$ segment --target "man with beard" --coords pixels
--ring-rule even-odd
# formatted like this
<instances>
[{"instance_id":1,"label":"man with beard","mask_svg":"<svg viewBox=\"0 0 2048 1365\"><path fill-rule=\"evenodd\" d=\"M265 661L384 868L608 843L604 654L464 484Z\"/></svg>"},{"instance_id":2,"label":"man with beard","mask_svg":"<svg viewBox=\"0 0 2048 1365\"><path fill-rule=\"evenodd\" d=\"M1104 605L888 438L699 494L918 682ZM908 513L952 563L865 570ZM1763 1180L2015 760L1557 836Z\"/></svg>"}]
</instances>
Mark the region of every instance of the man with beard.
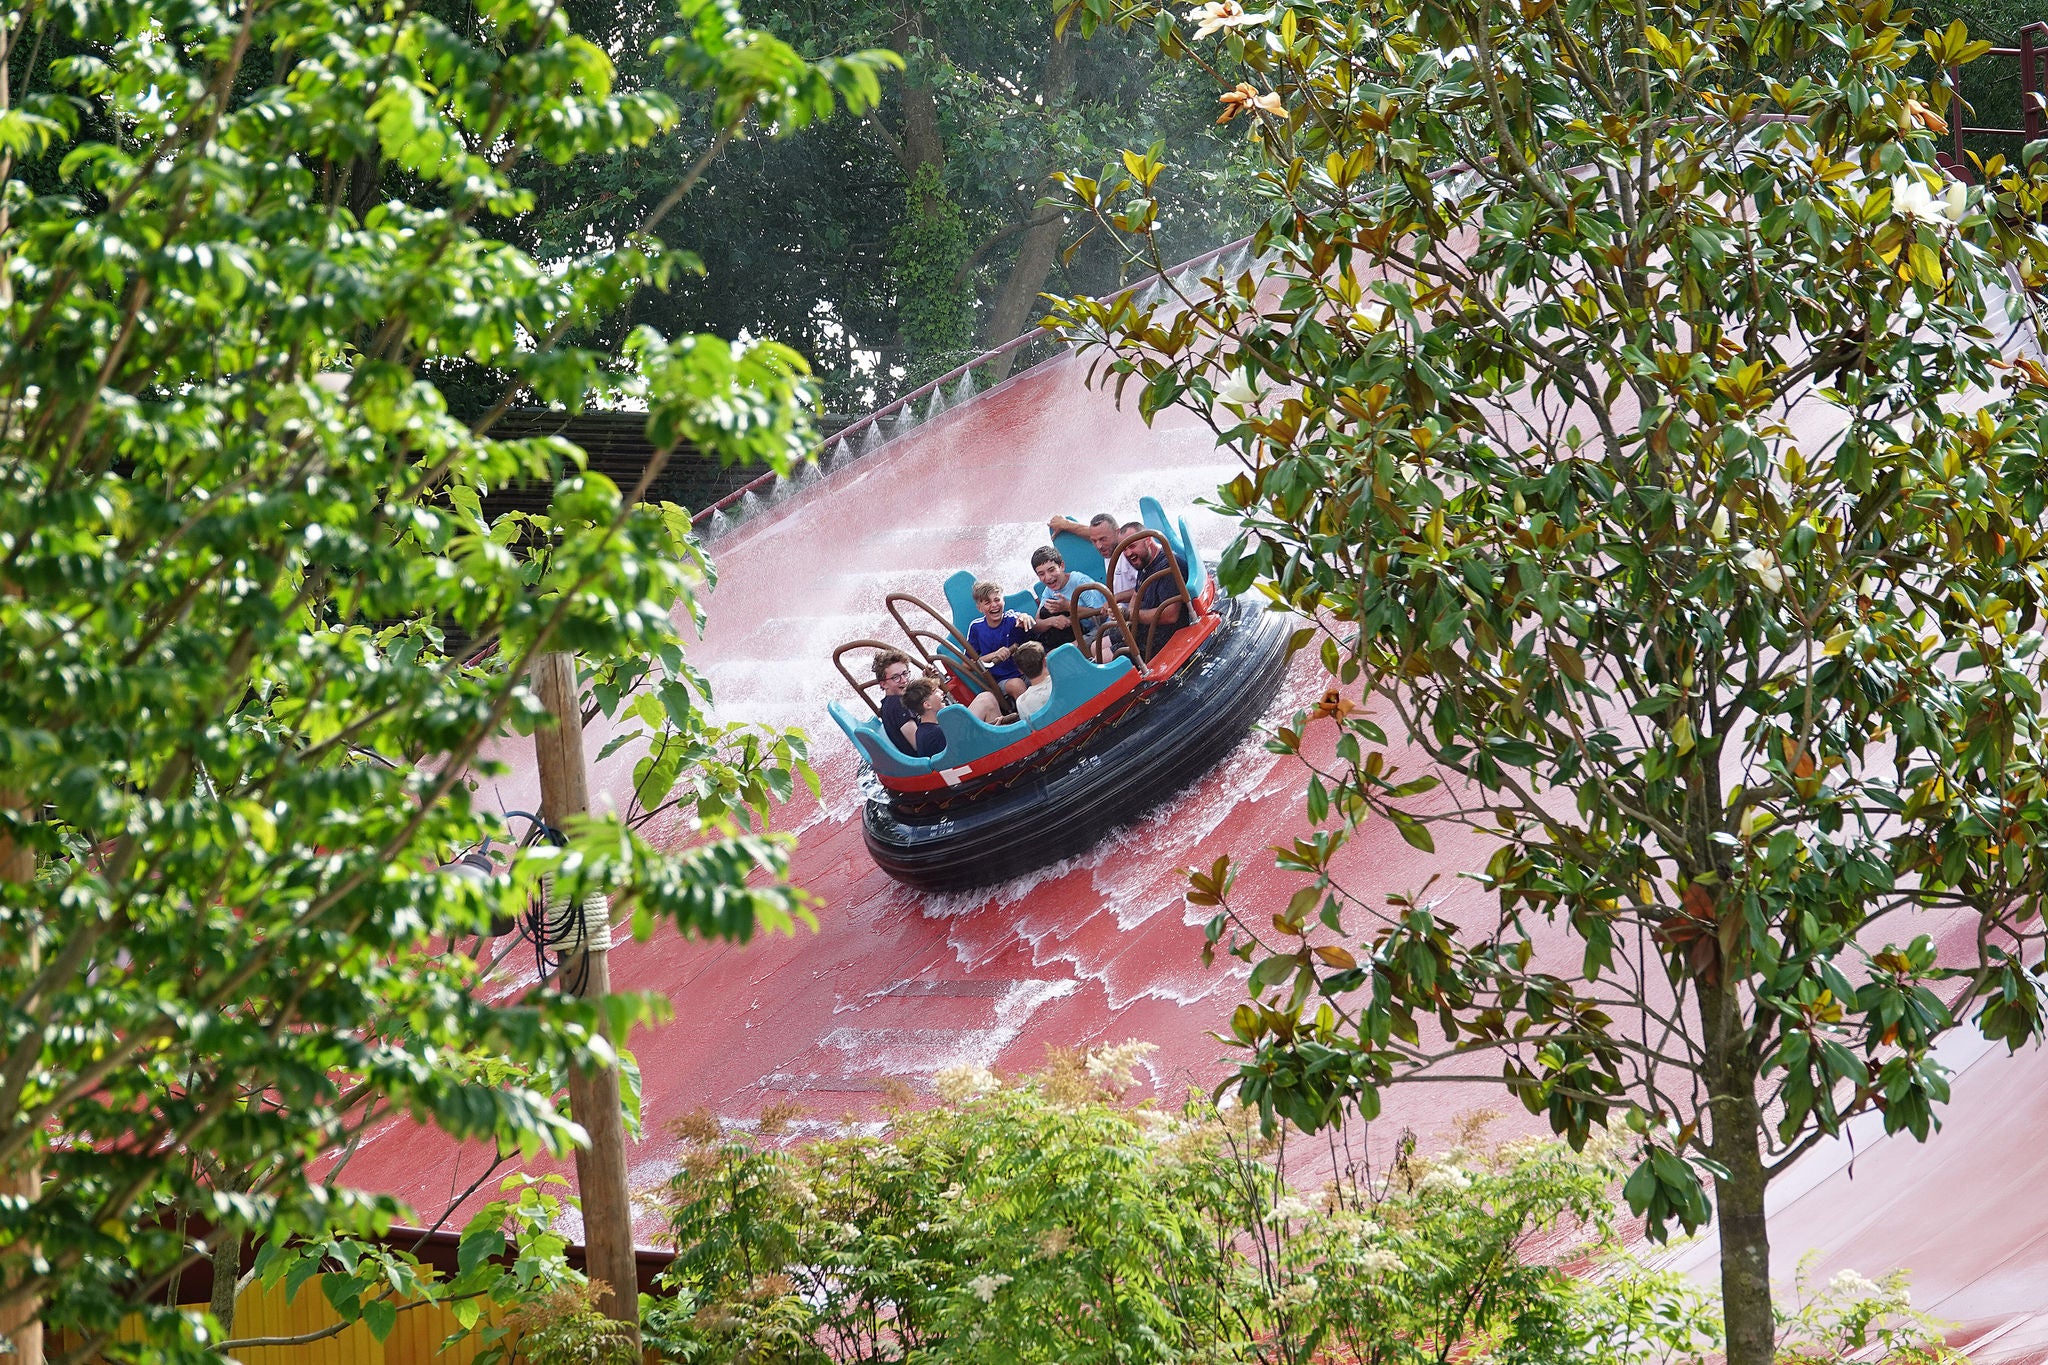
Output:
<instances>
[{"instance_id":1,"label":"man with beard","mask_svg":"<svg viewBox=\"0 0 2048 1365\"><path fill-rule=\"evenodd\" d=\"M1182 586L1172 569L1179 567L1178 558L1170 556L1157 540L1147 539L1128 544L1125 553L1138 587L1126 613L1136 634L1139 651L1145 662L1154 658L1180 629L1189 624ZM1120 631L1111 627L1098 640L1096 659L1108 663L1126 643ZM1134 533L1144 527L1126 528Z\"/></svg>"}]
</instances>

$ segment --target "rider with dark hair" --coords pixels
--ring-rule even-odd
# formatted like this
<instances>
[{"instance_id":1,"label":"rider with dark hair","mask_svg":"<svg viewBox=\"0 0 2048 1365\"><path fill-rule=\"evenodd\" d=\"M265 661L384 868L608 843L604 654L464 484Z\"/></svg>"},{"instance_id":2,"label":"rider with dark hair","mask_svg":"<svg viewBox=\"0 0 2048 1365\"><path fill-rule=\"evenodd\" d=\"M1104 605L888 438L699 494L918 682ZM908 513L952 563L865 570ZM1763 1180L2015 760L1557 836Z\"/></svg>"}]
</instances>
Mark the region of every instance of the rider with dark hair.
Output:
<instances>
[{"instance_id":1,"label":"rider with dark hair","mask_svg":"<svg viewBox=\"0 0 2048 1365\"><path fill-rule=\"evenodd\" d=\"M912 672L907 656L896 649L877 652L873 660L874 677L882 688L882 696L877 708L883 728L891 742L905 754L914 754L916 745L915 735L916 725L914 714L904 700L904 693L912 678Z\"/></svg>"},{"instance_id":2,"label":"rider with dark hair","mask_svg":"<svg viewBox=\"0 0 2048 1365\"><path fill-rule=\"evenodd\" d=\"M1031 566L1039 581L1036 589L1037 609L1032 638L1049 648L1072 639L1074 596L1082 587L1090 585L1101 586L1096 579L1082 571L1068 569L1060 552L1050 545L1038 548L1031 557Z\"/></svg>"},{"instance_id":3,"label":"rider with dark hair","mask_svg":"<svg viewBox=\"0 0 2048 1365\"><path fill-rule=\"evenodd\" d=\"M946 733L935 721L945 702L945 691L936 680L921 678L906 686L903 701L916 717L914 755L927 757L940 755L946 746Z\"/></svg>"}]
</instances>

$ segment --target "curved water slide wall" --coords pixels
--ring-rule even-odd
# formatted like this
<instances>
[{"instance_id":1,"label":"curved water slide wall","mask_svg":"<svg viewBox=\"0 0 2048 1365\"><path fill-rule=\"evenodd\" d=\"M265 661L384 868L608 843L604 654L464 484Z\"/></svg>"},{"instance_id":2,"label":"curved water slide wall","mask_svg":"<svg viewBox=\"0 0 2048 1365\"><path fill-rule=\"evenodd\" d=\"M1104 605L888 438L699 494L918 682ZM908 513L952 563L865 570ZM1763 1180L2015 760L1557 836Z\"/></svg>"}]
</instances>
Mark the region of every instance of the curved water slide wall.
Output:
<instances>
[{"instance_id":1,"label":"curved water slide wall","mask_svg":"<svg viewBox=\"0 0 2048 1365\"><path fill-rule=\"evenodd\" d=\"M980 393L960 374L836 442L817 468L722 510L712 546L720 577L692 660L710 676L720 718L802 727L813 737L823 796L799 795L777 822L799 838L792 879L818 897L818 930L740 947L684 941L669 931L613 950L614 987L668 994L676 1019L631 1040L644 1075L646 1135L629 1153L635 1194L655 1191L675 1168L670 1122L699 1108L743 1124L771 1103L795 1100L819 1127L875 1116L896 1083L927 1090L934 1071L967 1063L1013 1073L1040 1065L1048 1047L1148 1039L1150 1083L1168 1101L1226 1074L1225 1049L1211 1037L1244 994L1240 964L1200 965L1201 918L1182 901L1180 869L1230 854L1248 858L1241 894L1278 900L1290 892L1262 851L1299 833L1305 773L1250 739L1196 787L1079 858L981 893L936 897L893 883L871 863L862 842L856 761L824 709L844 689L829 660L836 643L883 633L885 593L905 589L939 602L941 580L963 566L1021 588L1050 514L1132 516L1146 494L1185 514L1204 555L1215 556L1231 528L1194 504L1236 471L1235 458L1189 417L1168 413L1151 426L1086 382L1086 361L1061 353ZM1869 1131L1809 1155L1778 1186L1772 1229L1781 1277L1814 1252L1813 1275L1912 1268L1916 1303L1961 1324L1956 1339L1985 1361L2048 1357L2048 1060L2036 1049L2016 1058L1959 1042L1945 1129L1924 1147ZM490 1157L397 1121L371 1133L346 1166L348 1181L436 1211L486 1173ZM1417 892L1433 877L1445 913L1477 924L1491 920L1492 903L1456 873L1482 865L1490 850L1476 838L1441 834L1438 853L1423 856L1383 826L1350 847L1345 876L1372 892ZM1495 1086L1438 1084L1395 1091L1369 1142L1412 1128L1425 1142L1474 1108L1515 1108ZM529 748L512 744L496 800L531 809L539 800ZM1282 686L1277 716L1313 700L1324 681L1305 655ZM630 755L595 765L592 791L624 801ZM1680 1252L1682 1263L1710 1276L1713 1248L1706 1242ZM531 963L498 981L508 993L533 982ZM641 1240L658 1244L660 1221L648 1203ZM1563 970L1578 957L1559 936L1555 948Z\"/></svg>"}]
</instances>

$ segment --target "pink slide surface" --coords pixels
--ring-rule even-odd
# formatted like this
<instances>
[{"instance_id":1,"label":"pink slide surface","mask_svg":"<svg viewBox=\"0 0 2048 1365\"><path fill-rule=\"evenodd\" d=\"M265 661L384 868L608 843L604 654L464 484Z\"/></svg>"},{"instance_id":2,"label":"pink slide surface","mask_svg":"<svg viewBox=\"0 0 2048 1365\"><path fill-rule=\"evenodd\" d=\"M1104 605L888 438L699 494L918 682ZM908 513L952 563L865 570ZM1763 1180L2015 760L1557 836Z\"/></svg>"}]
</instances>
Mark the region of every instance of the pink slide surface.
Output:
<instances>
[{"instance_id":1,"label":"pink slide surface","mask_svg":"<svg viewBox=\"0 0 2048 1365\"><path fill-rule=\"evenodd\" d=\"M972 1062L1010 1073L1038 1067L1049 1047L1148 1039L1155 1092L1169 1101L1227 1075L1229 1050L1212 1037L1244 995L1242 964L1200 965L1202 914L1183 903L1180 870L1228 854L1246 859L1240 894L1279 900L1292 890L1264 850L1302 833L1305 773L1252 738L1192 790L1075 860L982 893L933 897L890 881L863 848L855 757L824 708L845 690L829 658L843 640L885 634L884 594L905 589L938 603L942 579L963 566L1021 589L1049 515L1133 517L1146 494L1187 519L1200 553L1214 562L1230 527L1196 505L1239 467L1191 417L1163 415L1153 427L1087 384L1085 362L1062 357L936 416L864 457L813 476L712 544L720 584L708 599L709 627L690 655L713 681L719 718L801 727L811 735L823 799L802 795L777 820L799 838L792 879L817 897L818 931L735 946L689 942L668 931L612 952L614 988L665 993L675 1021L630 1040L644 1075L645 1134L629 1154L636 1195L653 1195L675 1168L671 1121L701 1108L743 1122L771 1103L794 1099L820 1126L877 1113L889 1081L922 1087L935 1070ZM1959 1041L1945 1129L1925 1146L1875 1133L1813 1152L1779 1183L1772 1226L1780 1276L1815 1251L1814 1276L1912 1268L1915 1304L1960 1324L1955 1340L1985 1361L2048 1359L2048 1063L2036 1049L2016 1058ZM394 1121L371 1133L345 1167L348 1183L397 1195L430 1218L486 1171L491 1156ZM1479 838L1440 836L1436 855L1420 855L1384 824L1349 849L1348 883L1374 893L1431 890L1449 916L1490 923L1493 904L1457 870L1481 866L1490 851ZM1397 1088L1371 1138L1376 1144L1409 1127L1426 1141L1470 1109L1521 1110L1495 1085ZM498 795L509 807L537 805L530 749L514 740ZM1284 718L1320 694L1322 672L1304 655L1284 683L1272 715ZM594 772L593 791L624 801L629 756L614 756ZM513 955L502 989L532 984L531 958ZM1677 1253L1683 1264L1711 1275L1711 1246L1698 1243ZM646 1200L640 1240L658 1246L662 1220Z\"/></svg>"}]
</instances>

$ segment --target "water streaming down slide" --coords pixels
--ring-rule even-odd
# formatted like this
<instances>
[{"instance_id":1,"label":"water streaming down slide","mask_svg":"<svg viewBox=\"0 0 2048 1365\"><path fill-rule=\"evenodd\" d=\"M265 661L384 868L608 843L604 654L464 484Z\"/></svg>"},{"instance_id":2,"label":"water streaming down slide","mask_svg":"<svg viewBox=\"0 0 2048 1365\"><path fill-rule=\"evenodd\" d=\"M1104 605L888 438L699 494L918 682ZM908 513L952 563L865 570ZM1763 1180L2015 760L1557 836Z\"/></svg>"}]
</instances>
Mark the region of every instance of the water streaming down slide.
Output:
<instances>
[{"instance_id":1,"label":"water streaming down slide","mask_svg":"<svg viewBox=\"0 0 2048 1365\"><path fill-rule=\"evenodd\" d=\"M1179 869L1229 853L1248 857L1243 895L1291 892L1260 852L1299 833L1303 774L1250 740L1183 797L1077 859L984 892L948 897L917 892L885 877L863 848L855 760L824 709L844 689L829 661L837 642L881 632L884 594L900 588L937 598L939 581L965 565L1021 588L1048 514L1133 513L1142 495L1185 513L1201 550L1213 558L1229 529L1193 504L1237 468L1193 420L1171 413L1150 427L1086 385L1084 364L1060 358L1029 370L757 509L713 546L721 577L694 660L712 679L721 718L804 727L813 737L824 794L792 803L778 823L799 835L793 879L819 898L819 931L737 947L686 942L669 933L613 951L615 988L662 991L675 1002L675 1022L632 1039L644 1077L646 1136L630 1154L635 1190L652 1191L674 1170L669 1122L700 1107L742 1123L773 1101L795 1099L819 1125L874 1116L891 1081L923 1086L936 1069L969 1062L1014 1072L1039 1065L1047 1047L1141 1038L1160 1045L1148 1064L1157 1093L1170 1099L1224 1075L1223 1048L1209 1036L1243 995L1241 966L1200 966L1201 918L1182 903ZM1946 1130L1925 1147L1861 1132L1854 1146L1817 1150L1781 1183L1772 1225L1783 1277L1811 1247L1819 1274L1913 1268L1916 1304L1965 1323L1980 1360L2048 1359L2048 1214L2035 1196L2048 1154L2035 1136L2048 1121L2048 1059L1961 1047ZM484 1173L490 1158L395 1122L373 1132L347 1166L347 1180L435 1212ZM1478 838L1439 834L1439 852L1425 857L1382 826L1349 850L1351 884L1381 892L1417 891L1435 873L1444 913L1476 923L1492 918L1492 903L1454 873L1483 864L1489 850ZM1497 1087L1432 1085L1394 1092L1375 1134L1442 1132L1461 1111L1509 1107ZM1324 683L1305 656L1284 683L1273 713L1285 715L1313 698ZM508 747L514 770L496 793L507 805L531 807L537 797L530 760ZM598 766L592 790L623 800L630 754ZM650 1208L639 1232L655 1243L660 1221ZM1708 1251L1694 1248L1687 1263L1706 1269ZM1577 959L1558 936L1560 967Z\"/></svg>"}]
</instances>

